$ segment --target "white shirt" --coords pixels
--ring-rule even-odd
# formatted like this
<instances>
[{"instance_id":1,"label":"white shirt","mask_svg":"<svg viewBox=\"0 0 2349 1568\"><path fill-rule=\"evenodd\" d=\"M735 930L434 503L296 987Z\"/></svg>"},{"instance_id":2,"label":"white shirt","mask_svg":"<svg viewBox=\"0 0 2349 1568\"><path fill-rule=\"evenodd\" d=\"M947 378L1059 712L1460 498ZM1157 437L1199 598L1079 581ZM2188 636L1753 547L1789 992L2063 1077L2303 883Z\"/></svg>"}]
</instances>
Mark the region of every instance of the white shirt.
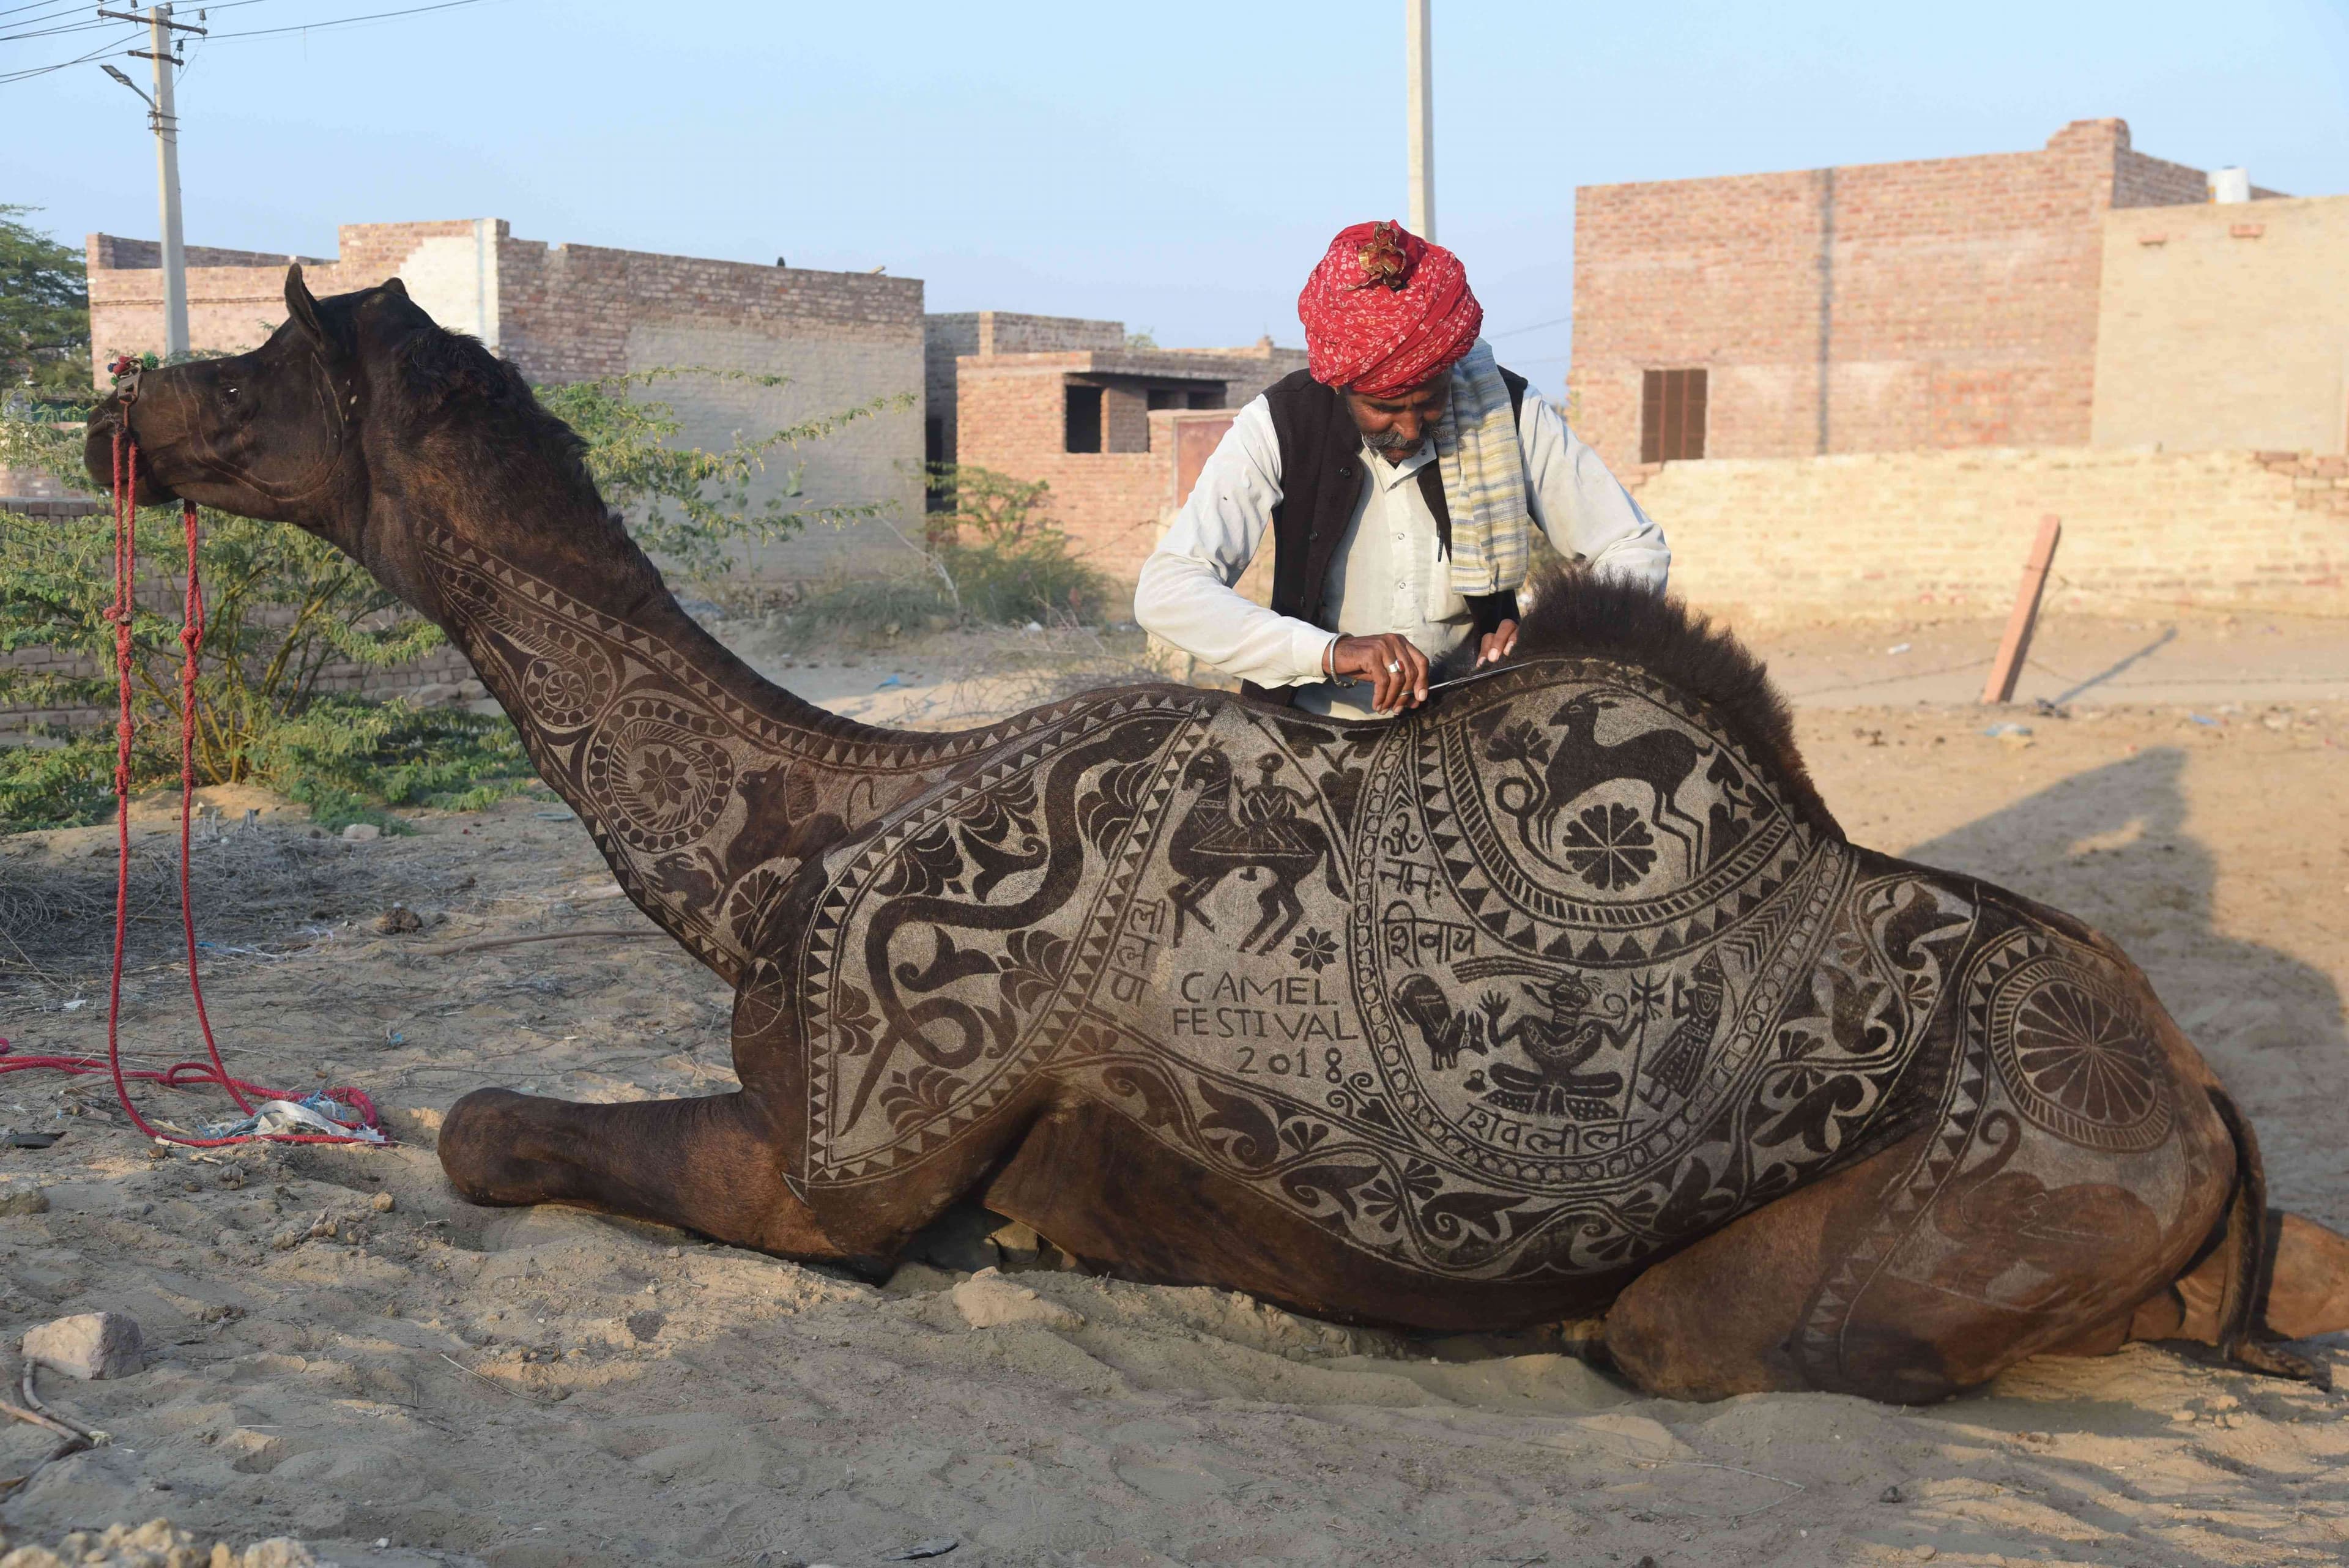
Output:
<instances>
[{"instance_id":1,"label":"white shirt","mask_svg":"<svg viewBox=\"0 0 2349 1568\"><path fill-rule=\"evenodd\" d=\"M1451 566L1415 477L1420 468L1435 460L1432 440L1398 464L1362 447L1366 483L1331 563L1324 600L1338 633L1258 606L1234 590L1267 535L1274 506L1282 499L1279 448L1268 401L1260 396L1243 408L1208 461L1185 504L1139 575L1135 618L1146 629L1226 674L1267 687L1304 686L1299 706L1349 717L1370 717L1368 684L1340 690L1322 676L1325 656L1338 636L1400 632L1433 660L1450 652L1474 631L1469 607L1450 586ZM1547 400L1528 388L1519 410L1518 430L1529 512L1561 556L1601 572L1663 588L1671 560L1663 535Z\"/></svg>"}]
</instances>

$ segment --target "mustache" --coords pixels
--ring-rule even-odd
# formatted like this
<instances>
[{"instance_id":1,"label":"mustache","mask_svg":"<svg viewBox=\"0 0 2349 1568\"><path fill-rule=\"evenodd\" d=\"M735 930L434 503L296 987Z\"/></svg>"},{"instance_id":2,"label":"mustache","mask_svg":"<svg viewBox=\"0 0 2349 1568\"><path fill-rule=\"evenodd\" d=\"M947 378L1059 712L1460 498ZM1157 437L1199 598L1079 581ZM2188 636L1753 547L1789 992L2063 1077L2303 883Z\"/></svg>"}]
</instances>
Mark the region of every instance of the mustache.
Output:
<instances>
[{"instance_id":1,"label":"mustache","mask_svg":"<svg viewBox=\"0 0 2349 1568\"><path fill-rule=\"evenodd\" d=\"M1393 430L1373 433L1364 433L1362 438L1366 445L1378 452L1406 452L1416 449L1425 438L1409 439Z\"/></svg>"}]
</instances>

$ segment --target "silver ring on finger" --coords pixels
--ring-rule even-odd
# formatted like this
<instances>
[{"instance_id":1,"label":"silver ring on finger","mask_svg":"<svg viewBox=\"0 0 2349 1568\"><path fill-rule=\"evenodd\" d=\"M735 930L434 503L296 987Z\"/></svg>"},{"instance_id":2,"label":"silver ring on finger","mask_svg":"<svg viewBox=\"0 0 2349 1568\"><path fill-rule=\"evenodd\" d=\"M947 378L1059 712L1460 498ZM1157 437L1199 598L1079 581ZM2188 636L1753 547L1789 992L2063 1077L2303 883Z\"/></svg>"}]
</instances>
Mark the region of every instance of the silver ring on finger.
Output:
<instances>
[{"instance_id":1,"label":"silver ring on finger","mask_svg":"<svg viewBox=\"0 0 2349 1568\"><path fill-rule=\"evenodd\" d=\"M1390 660L1385 667L1389 674L1400 673L1402 668L1401 661Z\"/></svg>"}]
</instances>

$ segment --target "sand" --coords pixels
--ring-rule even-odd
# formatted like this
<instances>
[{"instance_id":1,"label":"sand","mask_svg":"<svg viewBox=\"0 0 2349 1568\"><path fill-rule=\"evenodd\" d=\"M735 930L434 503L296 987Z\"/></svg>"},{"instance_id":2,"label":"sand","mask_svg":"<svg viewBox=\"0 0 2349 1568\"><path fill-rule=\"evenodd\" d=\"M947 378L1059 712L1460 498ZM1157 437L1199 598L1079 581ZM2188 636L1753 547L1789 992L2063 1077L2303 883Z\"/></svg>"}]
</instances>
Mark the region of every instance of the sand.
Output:
<instances>
[{"instance_id":1,"label":"sand","mask_svg":"<svg viewBox=\"0 0 2349 1568\"><path fill-rule=\"evenodd\" d=\"M152 1358L136 1377L40 1391L115 1441L44 1468L0 1508L12 1544L165 1516L202 1542L294 1535L343 1563L874 1563L926 1542L950 1564L1349 1564L2282 1563L2349 1556L2349 1398L2219 1369L2194 1347L2137 1346L2109 1359L2030 1361L1981 1393L1919 1410L1825 1396L1761 1396L1702 1406L1646 1399L1538 1336L1416 1340L1317 1324L1231 1293L1094 1280L975 1211L953 1216L885 1286L573 1210L480 1210L449 1192L430 1149L440 1109L471 1087L502 1083L592 1101L710 1092L729 1085L726 990L664 940L609 937L461 951L471 942L584 929L650 929L614 889L575 820L545 801L414 820L415 835L361 845L311 837L299 812L271 802L198 847L212 1016L240 1073L285 1087L355 1082L385 1105L396 1147L161 1155L131 1135L99 1079L0 1077L0 1122L66 1134L51 1148L0 1150L0 1338L67 1312L128 1311L145 1326ZM1936 704L1805 710L1806 752L1854 838L1995 879L2093 920L2125 943L2257 1119L2277 1201L2349 1228L2349 1167L2337 1129L2349 1069L2339 988L2349 969L2349 705L2273 706L2252 689L2230 711L2074 704L2070 719L2010 713L2031 735L1990 739L1981 710ZM79 912L111 889L105 828L0 843L0 889L37 890L52 921L24 953L0 943L0 1029L21 1053L103 1049L101 953ZM138 929L125 1037L146 1062L186 1054L193 1038L161 909ZM22 1474L49 1449L44 1433L0 1428L0 1477ZM833 661L830 700L863 703L892 669ZM192 1126L225 1103L150 1089L141 1103ZM419 931L379 935L373 921L394 900L424 917Z\"/></svg>"}]
</instances>

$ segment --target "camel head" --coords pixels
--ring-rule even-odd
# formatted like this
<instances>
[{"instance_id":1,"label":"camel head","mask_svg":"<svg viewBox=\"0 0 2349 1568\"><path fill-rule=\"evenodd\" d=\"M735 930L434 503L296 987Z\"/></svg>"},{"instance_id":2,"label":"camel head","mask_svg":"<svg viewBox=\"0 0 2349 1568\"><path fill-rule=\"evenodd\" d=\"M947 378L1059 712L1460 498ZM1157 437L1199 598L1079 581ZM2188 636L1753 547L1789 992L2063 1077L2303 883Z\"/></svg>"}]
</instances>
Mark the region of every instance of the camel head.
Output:
<instances>
[{"instance_id":1,"label":"camel head","mask_svg":"<svg viewBox=\"0 0 2349 1568\"><path fill-rule=\"evenodd\" d=\"M432 325L396 279L371 290L316 301L295 265L285 278L286 319L260 348L234 357L202 360L141 372L99 406L88 423L84 462L94 479L111 489L114 436L123 431L137 443L136 494L142 504L162 504L183 498L253 518L292 523L342 543L357 526L349 514L367 489L362 435L381 396L367 369L386 357L367 351Z\"/></svg>"},{"instance_id":2,"label":"camel head","mask_svg":"<svg viewBox=\"0 0 2349 1568\"><path fill-rule=\"evenodd\" d=\"M539 407L518 374L473 339L439 327L396 278L365 290L316 299L296 264L285 275L286 319L260 348L236 356L141 371L102 403L88 421L84 464L101 488L111 490L117 433L136 444L135 494L143 505L186 500L246 517L295 524L342 548L427 616L441 618L407 528L413 516L508 518L533 501L584 501L592 506L590 534L606 516L579 461L579 441Z\"/></svg>"}]
</instances>

